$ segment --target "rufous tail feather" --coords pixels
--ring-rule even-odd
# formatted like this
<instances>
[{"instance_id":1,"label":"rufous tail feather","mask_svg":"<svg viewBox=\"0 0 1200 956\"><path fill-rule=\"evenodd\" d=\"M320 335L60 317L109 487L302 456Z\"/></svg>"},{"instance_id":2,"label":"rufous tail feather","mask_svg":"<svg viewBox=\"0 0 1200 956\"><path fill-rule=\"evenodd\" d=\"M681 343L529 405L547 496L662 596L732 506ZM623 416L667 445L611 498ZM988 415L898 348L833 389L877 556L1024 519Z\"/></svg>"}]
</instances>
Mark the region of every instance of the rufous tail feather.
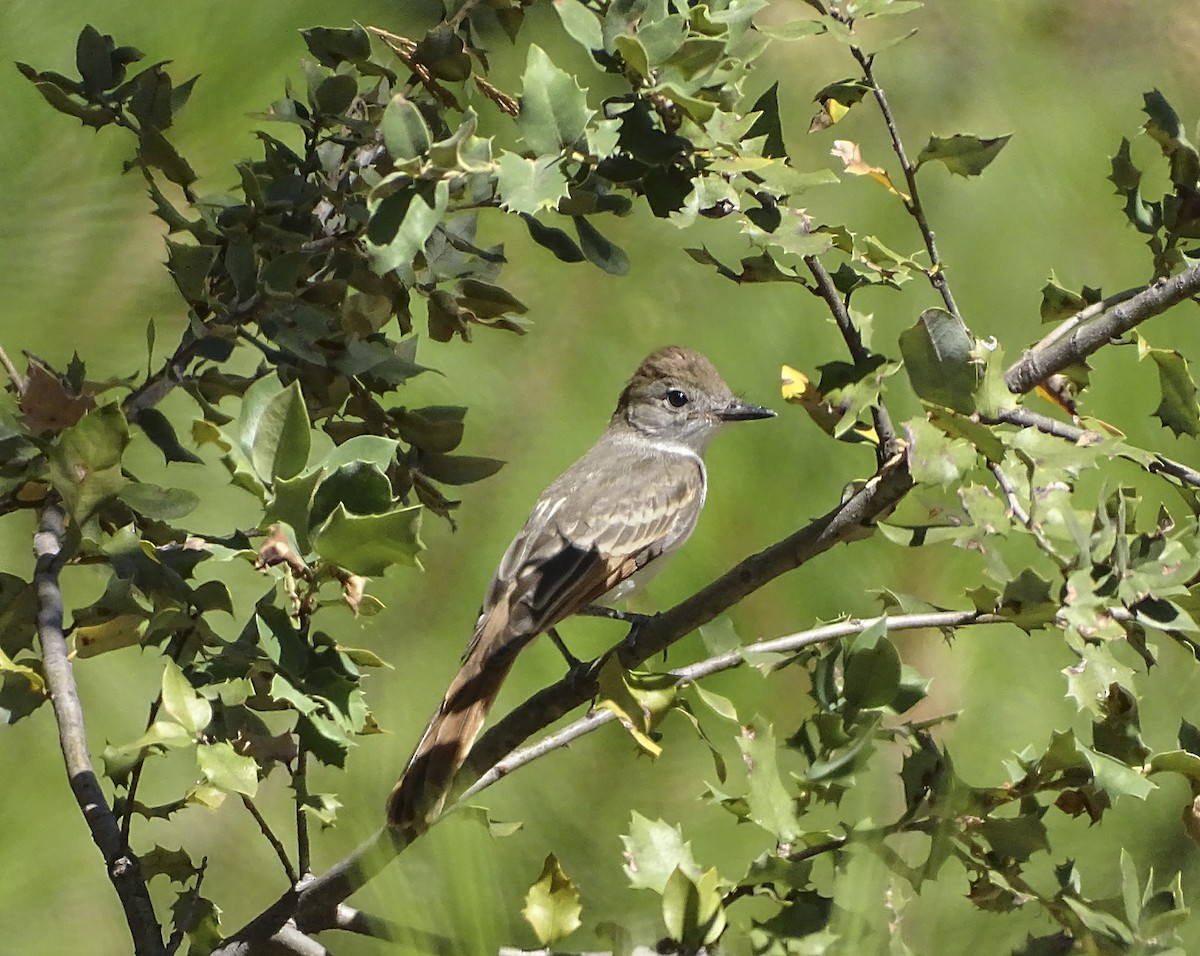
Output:
<instances>
[{"instance_id":1,"label":"rufous tail feather","mask_svg":"<svg viewBox=\"0 0 1200 956\"><path fill-rule=\"evenodd\" d=\"M423 832L440 814L455 776L463 765L518 653L533 636L510 633L507 610L496 606L480 623L466 656L388 800L387 817L389 826L407 832L411 838Z\"/></svg>"}]
</instances>

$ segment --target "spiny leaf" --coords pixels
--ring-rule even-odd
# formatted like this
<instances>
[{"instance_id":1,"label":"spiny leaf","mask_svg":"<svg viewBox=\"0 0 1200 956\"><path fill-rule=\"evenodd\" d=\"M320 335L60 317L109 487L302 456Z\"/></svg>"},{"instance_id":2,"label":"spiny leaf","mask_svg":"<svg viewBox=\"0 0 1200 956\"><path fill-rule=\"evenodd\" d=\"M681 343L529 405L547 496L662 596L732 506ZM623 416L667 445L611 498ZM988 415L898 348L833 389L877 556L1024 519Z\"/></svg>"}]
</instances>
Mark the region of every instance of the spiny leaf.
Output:
<instances>
[{"instance_id":1,"label":"spiny leaf","mask_svg":"<svg viewBox=\"0 0 1200 956\"><path fill-rule=\"evenodd\" d=\"M1012 135L990 138L982 138L972 135L956 134L947 138L932 136L919 155L917 163L918 167L927 162L940 161L953 173L966 177L979 175L996 157L1010 139Z\"/></svg>"},{"instance_id":2,"label":"spiny leaf","mask_svg":"<svg viewBox=\"0 0 1200 956\"><path fill-rule=\"evenodd\" d=\"M540 157L559 153L572 147L581 138L593 112L587 105L585 93L573 76L557 68L546 53L539 46L531 45L528 52L517 124L523 141L527 148Z\"/></svg>"},{"instance_id":3,"label":"spiny leaf","mask_svg":"<svg viewBox=\"0 0 1200 956\"><path fill-rule=\"evenodd\" d=\"M556 942L578 929L581 924L580 915L582 907L578 890L562 869L553 853L546 857L541 876L529 889L522 914L543 946Z\"/></svg>"}]
</instances>

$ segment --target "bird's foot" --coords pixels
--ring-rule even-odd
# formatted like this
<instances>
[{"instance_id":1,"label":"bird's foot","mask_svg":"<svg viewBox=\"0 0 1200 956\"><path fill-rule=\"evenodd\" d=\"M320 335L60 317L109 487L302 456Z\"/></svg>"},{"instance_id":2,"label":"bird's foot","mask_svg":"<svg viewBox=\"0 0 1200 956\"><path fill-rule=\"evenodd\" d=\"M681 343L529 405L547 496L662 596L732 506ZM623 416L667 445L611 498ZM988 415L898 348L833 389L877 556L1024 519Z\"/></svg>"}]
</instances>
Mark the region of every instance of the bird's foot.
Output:
<instances>
[{"instance_id":1,"label":"bird's foot","mask_svg":"<svg viewBox=\"0 0 1200 956\"><path fill-rule=\"evenodd\" d=\"M606 606L593 604L583 608L577 613L587 616L601 617L629 624L636 628L654 616L633 612L620 610Z\"/></svg>"},{"instance_id":2,"label":"bird's foot","mask_svg":"<svg viewBox=\"0 0 1200 956\"><path fill-rule=\"evenodd\" d=\"M549 628L547 634L561 654L568 665L568 670L573 672L582 666L582 662L575 656L569 650L557 632L555 628Z\"/></svg>"}]
</instances>

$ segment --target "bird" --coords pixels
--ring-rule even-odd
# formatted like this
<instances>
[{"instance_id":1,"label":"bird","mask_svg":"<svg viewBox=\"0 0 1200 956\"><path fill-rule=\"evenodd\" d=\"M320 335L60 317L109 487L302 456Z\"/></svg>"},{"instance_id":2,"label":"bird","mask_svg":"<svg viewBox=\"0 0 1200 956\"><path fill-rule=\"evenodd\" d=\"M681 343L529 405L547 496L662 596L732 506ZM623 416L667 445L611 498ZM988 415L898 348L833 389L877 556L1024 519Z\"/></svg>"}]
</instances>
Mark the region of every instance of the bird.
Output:
<instances>
[{"instance_id":1,"label":"bird","mask_svg":"<svg viewBox=\"0 0 1200 956\"><path fill-rule=\"evenodd\" d=\"M386 818L393 831L413 837L425 831L441 813L454 778L464 762L518 654L539 635L552 630L559 622L604 598L607 603L621 598L661 565L660 558L680 547L693 531L708 491L703 455L711 439L728 423L775 417L775 412L737 397L703 353L679 346L666 346L645 357L622 391L607 428L595 444L545 489L501 559L488 588L473 634L458 670L389 797Z\"/></svg>"}]
</instances>

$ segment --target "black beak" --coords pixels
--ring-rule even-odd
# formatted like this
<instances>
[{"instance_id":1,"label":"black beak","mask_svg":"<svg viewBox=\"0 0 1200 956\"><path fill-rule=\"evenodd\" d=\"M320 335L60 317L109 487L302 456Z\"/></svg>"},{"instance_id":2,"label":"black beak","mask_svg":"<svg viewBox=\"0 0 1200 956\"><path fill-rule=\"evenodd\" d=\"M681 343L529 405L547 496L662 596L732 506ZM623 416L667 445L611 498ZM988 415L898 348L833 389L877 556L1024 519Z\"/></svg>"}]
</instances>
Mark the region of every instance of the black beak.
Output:
<instances>
[{"instance_id":1,"label":"black beak","mask_svg":"<svg viewBox=\"0 0 1200 956\"><path fill-rule=\"evenodd\" d=\"M776 416L776 412L764 407L746 402L736 398L723 409L718 412L718 417L724 422L745 421L770 418Z\"/></svg>"}]
</instances>

